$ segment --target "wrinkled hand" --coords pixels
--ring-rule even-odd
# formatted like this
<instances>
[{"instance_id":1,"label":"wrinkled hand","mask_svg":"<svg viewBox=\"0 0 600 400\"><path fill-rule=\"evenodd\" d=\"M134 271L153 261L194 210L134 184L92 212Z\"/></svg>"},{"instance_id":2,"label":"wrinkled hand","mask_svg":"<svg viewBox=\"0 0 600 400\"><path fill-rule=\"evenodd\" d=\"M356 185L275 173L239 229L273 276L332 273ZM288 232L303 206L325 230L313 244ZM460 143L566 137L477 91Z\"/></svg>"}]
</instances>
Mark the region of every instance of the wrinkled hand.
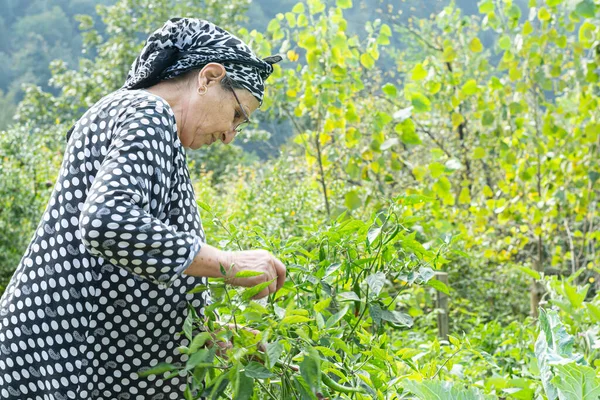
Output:
<instances>
[{"instance_id":1,"label":"wrinkled hand","mask_svg":"<svg viewBox=\"0 0 600 400\"><path fill-rule=\"evenodd\" d=\"M283 263L266 250L248 250L244 251L235 251L226 253L222 264L226 272L225 281L235 286L250 287L255 286L261 283L274 280L270 285L254 297L256 299L262 298L274 293L282 287L285 282L286 276L286 268ZM251 271L262 273L261 275L249 277L235 277L238 272Z\"/></svg>"}]
</instances>

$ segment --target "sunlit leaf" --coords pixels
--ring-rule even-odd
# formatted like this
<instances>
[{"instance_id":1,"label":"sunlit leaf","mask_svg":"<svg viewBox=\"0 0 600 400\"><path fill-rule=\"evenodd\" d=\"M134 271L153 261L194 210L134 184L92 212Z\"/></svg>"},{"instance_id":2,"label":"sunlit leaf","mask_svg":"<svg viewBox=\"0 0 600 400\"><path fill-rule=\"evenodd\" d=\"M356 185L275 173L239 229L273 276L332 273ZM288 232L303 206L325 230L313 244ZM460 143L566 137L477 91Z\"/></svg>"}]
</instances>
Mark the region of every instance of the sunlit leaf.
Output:
<instances>
[{"instance_id":1,"label":"sunlit leaf","mask_svg":"<svg viewBox=\"0 0 600 400\"><path fill-rule=\"evenodd\" d=\"M600 380L596 375L596 371L588 366L577 365L574 363L563 365L555 365L556 375L551 381L558 390L558 398L561 400L598 400L600 397Z\"/></svg>"},{"instance_id":2,"label":"sunlit leaf","mask_svg":"<svg viewBox=\"0 0 600 400\"><path fill-rule=\"evenodd\" d=\"M310 318L298 315L294 315L290 316L284 317L280 324L287 325L292 324L303 323L311 321L311 319Z\"/></svg>"},{"instance_id":3,"label":"sunlit leaf","mask_svg":"<svg viewBox=\"0 0 600 400\"><path fill-rule=\"evenodd\" d=\"M386 83L382 88L382 91L387 95L391 97L395 97L397 95L397 91L396 86L390 83Z\"/></svg>"},{"instance_id":4,"label":"sunlit leaf","mask_svg":"<svg viewBox=\"0 0 600 400\"><path fill-rule=\"evenodd\" d=\"M416 112L426 112L430 110L431 108L431 102L426 96L421 93L417 92L415 92L411 94L411 102Z\"/></svg>"},{"instance_id":5,"label":"sunlit leaf","mask_svg":"<svg viewBox=\"0 0 600 400\"><path fill-rule=\"evenodd\" d=\"M427 72L424 68L422 64L417 64L412 71L411 76L412 80L417 81L419 81L425 79L427 75Z\"/></svg>"},{"instance_id":6,"label":"sunlit leaf","mask_svg":"<svg viewBox=\"0 0 600 400\"><path fill-rule=\"evenodd\" d=\"M352 0L336 0L336 5L341 8L344 9L353 7L352 6Z\"/></svg>"},{"instance_id":7,"label":"sunlit leaf","mask_svg":"<svg viewBox=\"0 0 600 400\"><path fill-rule=\"evenodd\" d=\"M241 297L243 301L247 301L261 292L265 289L272 283L276 280L274 278L273 280L267 281L247 289L243 292Z\"/></svg>"},{"instance_id":8,"label":"sunlit leaf","mask_svg":"<svg viewBox=\"0 0 600 400\"><path fill-rule=\"evenodd\" d=\"M381 272L377 272L377 273L369 275L366 279L366 281L372 295L377 296L381 291L385 283L386 279L385 275Z\"/></svg>"},{"instance_id":9,"label":"sunlit leaf","mask_svg":"<svg viewBox=\"0 0 600 400\"><path fill-rule=\"evenodd\" d=\"M495 398L494 396L488 396L482 393L478 390L474 388L465 389L460 385L456 385L450 382L436 381L428 381L418 382L410 380L405 380L404 387L411 393L417 396L419 400L491 400Z\"/></svg>"},{"instance_id":10,"label":"sunlit leaf","mask_svg":"<svg viewBox=\"0 0 600 400\"><path fill-rule=\"evenodd\" d=\"M578 14L582 17L587 18L592 18L596 15L596 11L597 7L594 2L593 0L584 0L577 4L577 5L575 9L577 13Z\"/></svg>"}]
</instances>

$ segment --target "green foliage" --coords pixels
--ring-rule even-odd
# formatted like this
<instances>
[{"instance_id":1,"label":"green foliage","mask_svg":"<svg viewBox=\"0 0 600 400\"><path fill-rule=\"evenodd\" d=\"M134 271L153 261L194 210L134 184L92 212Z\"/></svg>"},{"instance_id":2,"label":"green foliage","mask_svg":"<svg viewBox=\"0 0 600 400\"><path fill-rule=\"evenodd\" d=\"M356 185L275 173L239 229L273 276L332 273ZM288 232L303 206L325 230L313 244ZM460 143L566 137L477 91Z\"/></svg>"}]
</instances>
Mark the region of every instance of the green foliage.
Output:
<instances>
[{"instance_id":1,"label":"green foliage","mask_svg":"<svg viewBox=\"0 0 600 400\"><path fill-rule=\"evenodd\" d=\"M62 151L55 146L59 143L57 135L61 135L64 127L59 125L50 131L44 131L28 126L18 126L0 133L0 188L0 258L0 294L21 259L32 235L38 224L42 213L46 206L62 156Z\"/></svg>"},{"instance_id":2,"label":"green foliage","mask_svg":"<svg viewBox=\"0 0 600 400\"><path fill-rule=\"evenodd\" d=\"M452 400L481 400L492 399L493 397L484 395L479 391L471 389L463 389L457 388L453 385L447 382L423 382L419 383L412 381L408 381L406 387L411 393L416 395L419 400L435 400L439 399Z\"/></svg>"},{"instance_id":3,"label":"green foliage","mask_svg":"<svg viewBox=\"0 0 600 400\"><path fill-rule=\"evenodd\" d=\"M595 400L600 398L600 380L596 375L596 371L589 367L571 364L565 365L556 365L557 375L552 382L557 387L559 399L564 400Z\"/></svg>"}]
</instances>

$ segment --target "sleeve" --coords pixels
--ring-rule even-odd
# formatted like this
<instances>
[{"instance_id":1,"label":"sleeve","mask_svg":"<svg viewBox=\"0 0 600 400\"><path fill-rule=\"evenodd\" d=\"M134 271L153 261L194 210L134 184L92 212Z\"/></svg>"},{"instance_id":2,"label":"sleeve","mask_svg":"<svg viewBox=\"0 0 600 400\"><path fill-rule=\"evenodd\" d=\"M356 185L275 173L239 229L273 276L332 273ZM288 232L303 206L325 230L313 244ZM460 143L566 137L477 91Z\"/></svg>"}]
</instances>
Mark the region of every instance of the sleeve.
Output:
<instances>
[{"instance_id":1,"label":"sleeve","mask_svg":"<svg viewBox=\"0 0 600 400\"><path fill-rule=\"evenodd\" d=\"M193 261L201 246L201 237L187 232L182 232L162 221L158 216L162 214L167 202L173 177L175 155L174 118L159 100L142 102L138 107L130 107L114 128L114 135L86 198L79 221L79 226L83 242L87 250L94 256L100 256L112 264L157 284L169 285L179 277Z\"/></svg>"}]
</instances>

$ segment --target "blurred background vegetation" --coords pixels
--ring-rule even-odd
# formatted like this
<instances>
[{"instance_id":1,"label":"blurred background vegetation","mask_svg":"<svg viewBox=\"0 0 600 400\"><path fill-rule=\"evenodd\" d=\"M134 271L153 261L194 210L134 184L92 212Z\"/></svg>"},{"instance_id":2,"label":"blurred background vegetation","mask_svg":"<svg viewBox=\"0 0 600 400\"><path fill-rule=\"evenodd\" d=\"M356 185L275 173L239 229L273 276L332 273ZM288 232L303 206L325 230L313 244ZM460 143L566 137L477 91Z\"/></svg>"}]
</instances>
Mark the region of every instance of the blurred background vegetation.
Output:
<instances>
[{"instance_id":1,"label":"blurred background vegetation","mask_svg":"<svg viewBox=\"0 0 600 400\"><path fill-rule=\"evenodd\" d=\"M0 129L6 128L11 122L18 104L24 96L22 84L35 84L54 94L59 90L49 84L51 73L49 66L52 60L61 59L71 68L76 68L81 57L92 59L96 56L94 49L83 48L78 16L83 15L91 15L100 35L105 34L105 27L96 11L96 5L113 5L117 0L0 0L0 62ZM397 13L386 16L404 19L426 17L448 4L448 0L430 0L424 8L422 2L412 1L402 1L394 2L378 0L362 0L347 14L350 31L356 33L362 32L366 21L382 17L382 13L392 3ZM245 16L238 25L261 31L265 31L269 22L276 14L288 11L296 2L292 0L258 0L245 3ZM476 2L469 0L459 0L458 4L466 15L478 13Z\"/></svg>"}]
</instances>

